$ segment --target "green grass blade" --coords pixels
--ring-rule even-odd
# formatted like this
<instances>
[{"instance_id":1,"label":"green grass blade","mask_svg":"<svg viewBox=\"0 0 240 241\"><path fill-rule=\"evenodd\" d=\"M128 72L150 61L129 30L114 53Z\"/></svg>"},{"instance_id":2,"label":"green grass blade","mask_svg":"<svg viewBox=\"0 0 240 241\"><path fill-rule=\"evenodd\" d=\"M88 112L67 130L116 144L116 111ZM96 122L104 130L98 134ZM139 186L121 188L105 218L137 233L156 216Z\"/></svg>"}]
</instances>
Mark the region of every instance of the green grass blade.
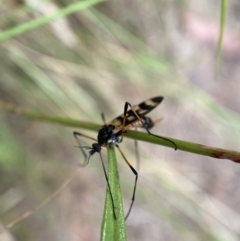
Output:
<instances>
[{"instance_id":1,"label":"green grass blade","mask_svg":"<svg viewBox=\"0 0 240 241\"><path fill-rule=\"evenodd\" d=\"M16 27L14 27L5 31L3 31L0 35L0 42L4 41L8 39L24 33L49 23L60 18L68 15L78 11L86 9L100 2L105 1L103 0L89 0L87 1L83 1L74 3L67 7L54 13L39 18Z\"/></svg>"},{"instance_id":2,"label":"green grass blade","mask_svg":"<svg viewBox=\"0 0 240 241\"><path fill-rule=\"evenodd\" d=\"M114 218L113 211L112 203L109 191L107 187L106 195L104 212L102 224L101 235L101 241L122 241L127 240L125 223L121 192L117 164L114 147L110 147L108 150L108 174L109 182L114 201L115 209L116 219Z\"/></svg>"},{"instance_id":3,"label":"green grass blade","mask_svg":"<svg viewBox=\"0 0 240 241\"><path fill-rule=\"evenodd\" d=\"M227 1L228 0L222 0L221 2L221 6L220 23L220 30L217 49L217 54L215 70L215 78L218 75L220 63L221 63L222 44L223 41L224 31L226 17Z\"/></svg>"}]
</instances>

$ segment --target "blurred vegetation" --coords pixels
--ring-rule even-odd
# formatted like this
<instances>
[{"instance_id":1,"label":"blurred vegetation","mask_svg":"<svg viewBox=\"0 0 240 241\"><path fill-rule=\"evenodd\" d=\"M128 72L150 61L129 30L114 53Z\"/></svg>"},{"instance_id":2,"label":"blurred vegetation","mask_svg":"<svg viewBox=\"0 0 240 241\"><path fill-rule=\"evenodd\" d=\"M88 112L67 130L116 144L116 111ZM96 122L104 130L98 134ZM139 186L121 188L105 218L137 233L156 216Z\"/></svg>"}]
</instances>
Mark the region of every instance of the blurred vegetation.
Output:
<instances>
[{"instance_id":1,"label":"blurred vegetation","mask_svg":"<svg viewBox=\"0 0 240 241\"><path fill-rule=\"evenodd\" d=\"M71 4L80 3L75 1L11 1L0 2L0 28L2 32L50 15L64 16L53 21L48 20L45 25L38 25L33 29L11 37L0 43L0 98L7 102L48 115L69 117L101 124L100 112L104 111L106 118L110 120L123 112L123 106L125 101L135 104L152 96L161 95L165 97L163 104L151 113L151 117L158 119L164 116L164 120L152 131L157 134L213 146L239 151L240 137L240 80L239 65L240 59L239 24L240 8L239 1L228 2L226 21L220 28L225 28L221 48L218 47L220 16L221 7L219 1L118 1L100 2L96 5L73 11L71 15L64 15ZM225 160L217 160L140 142L141 165L135 204L127 223L127 235L129 240L240 240L239 194L238 189L240 166ZM60 186L76 169L82 158L72 135L74 129L41 122L33 122L13 114L0 111L1 130L0 135L0 210L1 224L5 225L37 205ZM98 155L91 158L90 163L85 169L79 169L78 174L68 186L56 197L29 218L0 234L0 240L99 240L106 184ZM134 177L120 156L117 156L125 210L129 207ZM121 146L128 159L135 166L135 157L132 141L125 139ZM215 73L216 54L221 49L221 64L218 69L217 80L214 79ZM95 138L97 133L86 132ZM104 161L108 159L103 152Z\"/></svg>"}]
</instances>

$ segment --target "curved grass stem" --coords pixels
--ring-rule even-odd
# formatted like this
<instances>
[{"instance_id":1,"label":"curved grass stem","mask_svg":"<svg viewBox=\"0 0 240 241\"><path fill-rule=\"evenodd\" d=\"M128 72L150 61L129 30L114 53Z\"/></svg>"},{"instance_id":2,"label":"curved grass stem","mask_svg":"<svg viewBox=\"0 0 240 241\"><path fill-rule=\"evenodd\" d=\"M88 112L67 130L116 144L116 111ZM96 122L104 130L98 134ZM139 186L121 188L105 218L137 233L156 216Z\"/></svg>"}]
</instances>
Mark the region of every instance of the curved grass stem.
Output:
<instances>
[{"instance_id":1,"label":"curved grass stem","mask_svg":"<svg viewBox=\"0 0 240 241\"><path fill-rule=\"evenodd\" d=\"M85 122L63 117L50 116L44 115L38 112L23 109L14 105L5 102L0 99L0 108L6 111L11 112L29 119L37 121L44 121L52 123L64 125L70 127L76 127L80 128L94 131L98 131L101 127L101 125L93 124L95 123ZM184 141L162 136L163 137L174 142L177 145L177 149L180 150L211 157L221 159L227 159L240 164L240 152L214 147L207 146L191 142ZM174 146L168 141L147 134L147 133L132 131L128 131L128 133L125 133L124 136L130 138L156 144L174 148Z\"/></svg>"}]
</instances>

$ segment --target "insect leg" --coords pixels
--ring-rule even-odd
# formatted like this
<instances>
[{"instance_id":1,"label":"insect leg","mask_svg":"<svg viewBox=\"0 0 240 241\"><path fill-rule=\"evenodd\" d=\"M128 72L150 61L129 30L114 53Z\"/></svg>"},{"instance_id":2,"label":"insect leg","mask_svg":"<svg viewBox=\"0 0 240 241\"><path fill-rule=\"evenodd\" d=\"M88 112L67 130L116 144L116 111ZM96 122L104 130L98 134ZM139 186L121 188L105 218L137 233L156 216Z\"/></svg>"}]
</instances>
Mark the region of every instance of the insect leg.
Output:
<instances>
[{"instance_id":1,"label":"insect leg","mask_svg":"<svg viewBox=\"0 0 240 241\"><path fill-rule=\"evenodd\" d=\"M77 143L78 143L79 147L82 147L81 143L78 137L79 136L87 138L96 142L97 142L97 140L84 134L82 134L78 132L73 132L73 134L75 138ZM82 153L84 157L84 161L81 165L80 163L80 166L86 166L88 163L88 156L85 151L84 148L80 148Z\"/></svg>"},{"instance_id":2,"label":"insect leg","mask_svg":"<svg viewBox=\"0 0 240 241\"><path fill-rule=\"evenodd\" d=\"M106 122L104 113L102 111L101 116L101 117L103 121L104 125L106 125Z\"/></svg>"},{"instance_id":3,"label":"insect leg","mask_svg":"<svg viewBox=\"0 0 240 241\"><path fill-rule=\"evenodd\" d=\"M119 147L117 144L116 146L121 154L123 158L127 164L134 174L135 175L135 179L133 193L132 200L128 211L125 217L125 221L127 219L131 211L135 198L136 189L138 177L138 173L132 166L128 161L127 159L120 148Z\"/></svg>"},{"instance_id":4,"label":"insect leg","mask_svg":"<svg viewBox=\"0 0 240 241\"><path fill-rule=\"evenodd\" d=\"M103 160L101 153L100 151L99 153L102 164L104 172L105 177L108 187L112 203L114 218L116 219L115 207L112 193L110 186L109 181L106 170Z\"/></svg>"},{"instance_id":5,"label":"insect leg","mask_svg":"<svg viewBox=\"0 0 240 241\"><path fill-rule=\"evenodd\" d=\"M126 116L127 118L126 114L127 114L128 107L127 103L129 102L126 102L124 106L124 112L123 116L124 114L123 121L122 130L120 140L121 143L123 139L124 130L126 121Z\"/></svg>"},{"instance_id":6,"label":"insect leg","mask_svg":"<svg viewBox=\"0 0 240 241\"><path fill-rule=\"evenodd\" d=\"M141 118L142 122L144 123L145 127L141 126L138 127L143 128L147 127L149 129L153 128L158 122L162 121L162 119L160 119L153 121L152 120L150 117L146 116L145 116ZM139 171L140 169L140 157L138 145L138 141L136 140L134 140L134 145L136 160L136 170ZM137 128L135 128L135 131L137 131Z\"/></svg>"},{"instance_id":7,"label":"insect leg","mask_svg":"<svg viewBox=\"0 0 240 241\"><path fill-rule=\"evenodd\" d=\"M146 130L148 134L156 137L167 141L173 144L175 150L177 150L177 145L172 141L168 139L154 134L149 131L149 129L146 124L142 120L136 112L132 107L132 105L128 102L125 103L124 112L124 123L123 121L124 125L125 125L126 115L128 107L129 106L134 114L139 120L142 124L144 129ZM122 141L123 135L123 134L122 132L121 139ZM124 127L123 125L122 131L123 133L123 130L125 126Z\"/></svg>"}]
</instances>

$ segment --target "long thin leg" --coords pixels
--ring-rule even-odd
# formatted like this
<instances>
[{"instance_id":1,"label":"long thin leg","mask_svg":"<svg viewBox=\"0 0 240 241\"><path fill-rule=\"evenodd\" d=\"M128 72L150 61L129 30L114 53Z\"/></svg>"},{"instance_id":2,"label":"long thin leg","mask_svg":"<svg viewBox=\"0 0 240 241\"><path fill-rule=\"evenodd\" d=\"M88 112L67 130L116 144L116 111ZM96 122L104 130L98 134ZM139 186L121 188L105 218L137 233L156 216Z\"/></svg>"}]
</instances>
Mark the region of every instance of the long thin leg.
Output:
<instances>
[{"instance_id":1,"label":"long thin leg","mask_svg":"<svg viewBox=\"0 0 240 241\"><path fill-rule=\"evenodd\" d=\"M132 166L128 161L127 159L117 144L116 148L117 147L123 158L127 164L134 174L135 176L135 180L133 192L132 200L128 211L125 217L125 221L127 219L131 211L135 198L136 189L138 177L138 173Z\"/></svg>"},{"instance_id":2,"label":"long thin leg","mask_svg":"<svg viewBox=\"0 0 240 241\"><path fill-rule=\"evenodd\" d=\"M149 131L149 130L139 116L136 112L132 107L132 105L128 102L126 102L124 108L124 117L123 124L124 124L122 129L121 140L122 142L123 136L123 131L125 126L126 114L128 109L128 105L129 106L135 115L141 122L143 126L149 135L151 135L156 137L167 141L173 144L176 151L177 149L177 145L172 141L168 139L154 134Z\"/></svg>"},{"instance_id":3,"label":"long thin leg","mask_svg":"<svg viewBox=\"0 0 240 241\"><path fill-rule=\"evenodd\" d=\"M75 138L79 145L81 145L79 139L78 140L77 136L81 136L87 138L96 142L97 142L97 139L91 137L81 133L77 132L73 132L73 134Z\"/></svg>"},{"instance_id":4,"label":"long thin leg","mask_svg":"<svg viewBox=\"0 0 240 241\"><path fill-rule=\"evenodd\" d=\"M103 121L104 125L106 125L106 122L104 113L102 111L101 116L101 117Z\"/></svg>"},{"instance_id":5,"label":"long thin leg","mask_svg":"<svg viewBox=\"0 0 240 241\"><path fill-rule=\"evenodd\" d=\"M152 129L158 122L162 121L162 117L161 119L156 119L158 120L152 121L153 120L149 117L145 116L141 119L142 121L145 125L145 127L143 126L139 126L139 128L143 128L147 127L148 129ZM136 169L139 173L140 167L140 157L138 145L138 141L136 140L134 140L134 145L136 160ZM137 131L137 128L135 128L135 131Z\"/></svg>"},{"instance_id":6,"label":"long thin leg","mask_svg":"<svg viewBox=\"0 0 240 241\"><path fill-rule=\"evenodd\" d=\"M124 131L126 120L126 115L128 110L128 106L127 103L129 102L125 102L124 109L124 114L122 115L124 115L122 127L122 131L120 139L120 142L122 142L123 138Z\"/></svg>"},{"instance_id":7,"label":"long thin leg","mask_svg":"<svg viewBox=\"0 0 240 241\"><path fill-rule=\"evenodd\" d=\"M105 177L108 187L112 203L113 209L114 218L116 219L115 207L112 193L110 186L109 181L106 170L103 160L101 153L100 151L99 153L102 164L104 172Z\"/></svg>"},{"instance_id":8,"label":"long thin leg","mask_svg":"<svg viewBox=\"0 0 240 241\"><path fill-rule=\"evenodd\" d=\"M81 133L77 132L73 132L74 138L75 136L76 141L78 144L84 157L84 162L79 164L81 166L86 166L88 163L88 156L84 150L85 149L80 147L82 147L80 140L79 141L78 136L84 137L94 141L97 142L97 140L91 137Z\"/></svg>"}]
</instances>

